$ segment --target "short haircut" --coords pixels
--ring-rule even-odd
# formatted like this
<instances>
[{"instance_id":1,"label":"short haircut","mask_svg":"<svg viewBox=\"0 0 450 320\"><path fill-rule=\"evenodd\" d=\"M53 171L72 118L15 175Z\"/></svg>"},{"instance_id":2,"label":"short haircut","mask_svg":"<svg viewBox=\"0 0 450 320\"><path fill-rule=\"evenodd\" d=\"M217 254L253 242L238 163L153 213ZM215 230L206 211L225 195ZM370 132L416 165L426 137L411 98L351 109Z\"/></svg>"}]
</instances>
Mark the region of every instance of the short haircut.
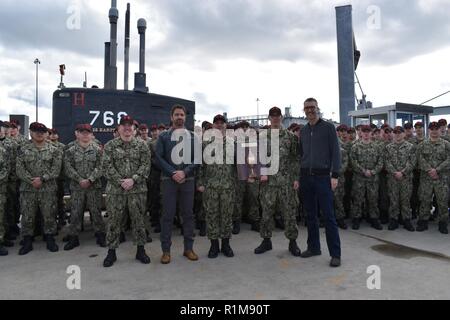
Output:
<instances>
[{"instance_id":1,"label":"short haircut","mask_svg":"<svg viewBox=\"0 0 450 320\"><path fill-rule=\"evenodd\" d=\"M311 97L311 98L306 99L304 103L313 102L317 104L318 104L318 101L314 98Z\"/></svg>"},{"instance_id":2,"label":"short haircut","mask_svg":"<svg viewBox=\"0 0 450 320\"><path fill-rule=\"evenodd\" d=\"M179 109L184 111L185 114L187 114L186 108L183 105L177 104L173 106L171 110L171 116L173 116L173 115L175 111L175 110Z\"/></svg>"}]
</instances>

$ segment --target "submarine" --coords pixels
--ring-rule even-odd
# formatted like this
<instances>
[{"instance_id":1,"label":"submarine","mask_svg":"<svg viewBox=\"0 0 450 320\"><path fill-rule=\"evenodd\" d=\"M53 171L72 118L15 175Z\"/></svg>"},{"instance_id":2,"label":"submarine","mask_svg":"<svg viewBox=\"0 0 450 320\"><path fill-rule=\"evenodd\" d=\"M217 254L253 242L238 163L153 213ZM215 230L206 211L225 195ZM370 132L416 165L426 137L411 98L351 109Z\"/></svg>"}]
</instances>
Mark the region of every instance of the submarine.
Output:
<instances>
[{"instance_id":1,"label":"submarine","mask_svg":"<svg viewBox=\"0 0 450 320\"><path fill-rule=\"evenodd\" d=\"M130 6L128 2L125 21L124 78L124 90L117 89L117 28L119 16L116 0L112 0L109 12L110 30L110 41L105 43L104 88L93 87L88 89L85 82L83 87L64 87L63 80L65 65L60 65L61 84L53 94L52 107L52 115L53 127L58 130L61 142L66 144L74 140L74 132L77 124L88 123L92 125L95 137L101 142L105 143L113 138L112 133L117 126L122 116L128 115L140 123L150 126L154 124L162 124L169 125L171 108L178 103L182 105L187 109L186 122L186 129L194 130L195 118L195 102L190 100L152 93L147 86L147 79L145 71L145 49L146 41L145 36L147 24L145 19L138 19L137 26L140 38L139 61L139 72L135 73L134 80L134 86L133 90L128 90L130 41Z\"/></svg>"}]
</instances>

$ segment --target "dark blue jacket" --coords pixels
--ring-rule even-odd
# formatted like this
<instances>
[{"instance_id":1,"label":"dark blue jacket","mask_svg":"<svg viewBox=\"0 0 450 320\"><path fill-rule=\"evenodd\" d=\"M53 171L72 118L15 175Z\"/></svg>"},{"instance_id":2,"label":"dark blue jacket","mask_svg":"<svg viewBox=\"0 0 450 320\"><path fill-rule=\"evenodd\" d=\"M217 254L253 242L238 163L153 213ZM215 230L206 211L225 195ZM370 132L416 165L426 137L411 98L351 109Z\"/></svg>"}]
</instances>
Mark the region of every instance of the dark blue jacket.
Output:
<instances>
[{"instance_id":1,"label":"dark blue jacket","mask_svg":"<svg viewBox=\"0 0 450 320\"><path fill-rule=\"evenodd\" d=\"M341 159L340 148L336 132L335 125L320 119L316 125L312 126L308 123L301 131L300 147L301 161L301 175L332 175L333 178L338 178L341 166Z\"/></svg>"}]
</instances>

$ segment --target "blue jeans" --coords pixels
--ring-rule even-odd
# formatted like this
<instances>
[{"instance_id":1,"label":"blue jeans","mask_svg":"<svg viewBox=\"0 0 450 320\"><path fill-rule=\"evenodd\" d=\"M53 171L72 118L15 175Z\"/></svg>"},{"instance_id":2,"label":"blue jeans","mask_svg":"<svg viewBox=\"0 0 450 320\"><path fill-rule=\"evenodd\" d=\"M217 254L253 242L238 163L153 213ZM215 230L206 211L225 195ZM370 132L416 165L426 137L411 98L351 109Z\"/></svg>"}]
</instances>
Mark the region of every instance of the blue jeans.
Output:
<instances>
[{"instance_id":1,"label":"blue jeans","mask_svg":"<svg viewBox=\"0 0 450 320\"><path fill-rule=\"evenodd\" d=\"M300 182L303 194L304 206L308 230L308 238L307 242L309 250L317 254L321 250L320 243L319 224L318 219L319 209L319 205L325 220L326 238L329 252L331 257L340 258L341 256L341 249L339 233L334 211L333 200L333 192L331 186L331 178L328 176L302 176Z\"/></svg>"}]
</instances>

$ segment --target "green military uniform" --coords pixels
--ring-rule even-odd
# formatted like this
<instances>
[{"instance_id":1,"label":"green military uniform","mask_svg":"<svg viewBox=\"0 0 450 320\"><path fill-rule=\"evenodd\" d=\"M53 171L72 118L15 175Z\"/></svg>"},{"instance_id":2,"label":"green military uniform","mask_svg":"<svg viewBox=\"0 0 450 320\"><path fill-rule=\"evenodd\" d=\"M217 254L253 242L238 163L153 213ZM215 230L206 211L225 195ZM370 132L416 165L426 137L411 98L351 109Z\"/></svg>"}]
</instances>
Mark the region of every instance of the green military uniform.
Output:
<instances>
[{"instance_id":1,"label":"green military uniform","mask_svg":"<svg viewBox=\"0 0 450 320\"><path fill-rule=\"evenodd\" d=\"M223 164L208 164L204 163L200 169L199 178L197 182L198 187L202 186L206 188L203 194L203 208L205 213L207 228L207 236L209 240L227 239L231 238L233 223L233 217L235 197L236 179L236 169L235 165L226 163L227 153L227 144L234 143L232 138L225 136L222 142L216 142L215 139L203 143L203 151L207 148L214 153L219 148L223 148Z\"/></svg>"},{"instance_id":2,"label":"green military uniform","mask_svg":"<svg viewBox=\"0 0 450 320\"><path fill-rule=\"evenodd\" d=\"M0 147L3 147L6 151L6 159L9 163L9 174L7 182L5 184L7 201L6 199L6 212L3 223L5 227L6 233L10 233L11 229L16 226L19 221L20 217L18 193L18 181L16 173L16 165L17 153L19 149L18 143L14 140L8 137L3 137L5 138L0 139Z\"/></svg>"},{"instance_id":3,"label":"green military uniform","mask_svg":"<svg viewBox=\"0 0 450 320\"><path fill-rule=\"evenodd\" d=\"M296 217L298 205L298 198L296 192L293 187L293 183L298 179L299 173L299 145L297 136L285 129L276 130L270 129L260 134L260 139L267 139L268 149L272 157L276 158L278 152L279 165L279 169L277 173L268 177L268 182L260 184L260 200L262 211L262 217L260 225L260 234L263 239L271 238L274 227L274 217L277 212L282 212L285 224L285 236L290 240L296 240L298 236L298 231L296 223ZM279 150L271 150L271 145L272 133L279 131Z\"/></svg>"},{"instance_id":4,"label":"green military uniform","mask_svg":"<svg viewBox=\"0 0 450 320\"><path fill-rule=\"evenodd\" d=\"M20 180L20 209L22 217L22 236L33 236L35 216L38 208L42 214L44 221L44 234L53 236L56 232L56 225L55 216L57 201L56 195L57 189L57 179L60 175L63 155L61 151L49 143L45 143L42 148L36 147L34 143L30 144L21 148L17 160L17 175ZM32 184L32 178L41 177L43 186L39 189L35 189Z\"/></svg>"},{"instance_id":5,"label":"green military uniform","mask_svg":"<svg viewBox=\"0 0 450 320\"><path fill-rule=\"evenodd\" d=\"M63 168L62 166L60 175L57 180L58 189L57 194L57 216L59 225L63 225L65 222L65 215L64 194L64 161L63 164ZM51 143L57 148L64 154L65 149L66 151L66 146L58 141L52 141Z\"/></svg>"},{"instance_id":6,"label":"green military uniform","mask_svg":"<svg viewBox=\"0 0 450 320\"><path fill-rule=\"evenodd\" d=\"M378 145L372 142L367 144L363 142L359 142L352 145L350 157L353 172L352 195L352 201L351 214L353 219L360 219L362 216L362 209L367 197L369 217L372 219L379 219L378 201L379 175L383 167L383 159ZM364 170L368 170L372 171L372 177L365 177Z\"/></svg>"},{"instance_id":7,"label":"green military uniform","mask_svg":"<svg viewBox=\"0 0 450 320\"><path fill-rule=\"evenodd\" d=\"M10 167L10 162L8 161L7 152L4 148L0 146L0 249L2 246L4 241L5 233L5 209L7 198L7 183L9 175Z\"/></svg>"},{"instance_id":8,"label":"green military uniform","mask_svg":"<svg viewBox=\"0 0 450 320\"><path fill-rule=\"evenodd\" d=\"M416 161L413 172L412 191L411 200L410 200L413 218L413 219L418 216L420 205L419 197L418 193L420 182L420 169L419 169L417 152L418 146L426 139L424 138L421 139L416 136L414 136L410 141L414 146L414 152L416 160Z\"/></svg>"},{"instance_id":9,"label":"green military uniform","mask_svg":"<svg viewBox=\"0 0 450 320\"><path fill-rule=\"evenodd\" d=\"M102 154L101 150L96 144L92 143L84 149L80 144L76 143L65 152L64 161L64 168L65 174L70 180L71 202L71 222L69 235L74 236L78 236L81 230L85 209L86 208L89 210L92 218L94 230L96 234L105 233L105 225L103 221L101 213L102 193L102 184L100 178L102 177L101 162ZM87 179L91 182L91 186L87 189L80 188L80 182Z\"/></svg>"},{"instance_id":10,"label":"green military uniform","mask_svg":"<svg viewBox=\"0 0 450 320\"><path fill-rule=\"evenodd\" d=\"M334 198L335 212L337 220L345 220L346 216L344 205L345 187L346 180L345 179L345 173L347 170L349 163L349 158L347 150L341 145L341 171L338 180L338 185L335 191Z\"/></svg>"},{"instance_id":11,"label":"green military uniform","mask_svg":"<svg viewBox=\"0 0 450 320\"><path fill-rule=\"evenodd\" d=\"M135 139L129 142L124 142L121 138L117 138L105 144L102 168L107 181L106 194L107 194L106 205L110 217L108 222L107 233L107 241L110 249L116 249L119 245L119 240L121 229L121 223L127 208L131 219L135 243L139 246L144 246L146 242L146 237L144 221L144 216L146 209L147 185L146 179L148 178L150 169L150 161L151 153L147 146L143 143ZM129 191L125 191L121 186L121 179L133 179L135 183L133 188Z\"/></svg>"},{"instance_id":12,"label":"green military uniform","mask_svg":"<svg viewBox=\"0 0 450 320\"><path fill-rule=\"evenodd\" d=\"M247 208L248 206L248 218L251 223L254 224L258 225L260 222L261 217L260 210L259 191L260 193L260 181L258 180L253 181L255 182L246 182Z\"/></svg>"},{"instance_id":13,"label":"green military uniform","mask_svg":"<svg viewBox=\"0 0 450 320\"><path fill-rule=\"evenodd\" d=\"M416 163L415 147L410 143L405 141L401 143L392 143L387 146L384 156L385 164L388 175L390 205L389 212L389 219L398 220L401 212L402 220L411 220L410 201L412 190L412 173ZM397 180L393 174L397 172L402 172L403 176L402 180Z\"/></svg>"},{"instance_id":14,"label":"green military uniform","mask_svg":"<svg viewBox=\"0 0 450 320\"><path fill-rule=\"evenodd\" d=\"M420 208L419 221L428 221L430 217L430 213L432 197L433 193L436 197L437 203L437 207L439 214L438 220L443 223L448 223L448 182L450 166L450 142L440 139L438 141L434 142L430 140L425 141L419 145L417 151L419 166L421 171L419 192L420 202ZM430 169L436 169L440 178L434 180L427 174Z\"/></svg>"},{"instance_id":15,"label":"green military uniform","mask_svg":"<svg viewBox=\"0 0 450 320\"><path fill-rule=\"evenodd\" d=\"M150 216L152 224L156 225L160 225L161 211L161 191L160 187L161 183L161 172L156 164L156 147L157 139L152 139L149 144L151 155L151 170L149 180L149 193L148 198Z\"/></svg>"},{"instance_id":16,"label":"green military uniform","mask_svg":"<svg viewBox=\"0 0 450 320\"><path fill-rule=\"evenodd\" d=\"M382 155L381 159L383 164L381 172L379 174L379 191L378 206L380 213L380 218L386 223L389 216L390 199L389 198L390 190L389 192L390 186L388 183L388 173L384 162L384 158ZM387 146L392 142L389 141L380 141L379 146L381 155L385 154Z\"/></svg>"}]
</instances>

